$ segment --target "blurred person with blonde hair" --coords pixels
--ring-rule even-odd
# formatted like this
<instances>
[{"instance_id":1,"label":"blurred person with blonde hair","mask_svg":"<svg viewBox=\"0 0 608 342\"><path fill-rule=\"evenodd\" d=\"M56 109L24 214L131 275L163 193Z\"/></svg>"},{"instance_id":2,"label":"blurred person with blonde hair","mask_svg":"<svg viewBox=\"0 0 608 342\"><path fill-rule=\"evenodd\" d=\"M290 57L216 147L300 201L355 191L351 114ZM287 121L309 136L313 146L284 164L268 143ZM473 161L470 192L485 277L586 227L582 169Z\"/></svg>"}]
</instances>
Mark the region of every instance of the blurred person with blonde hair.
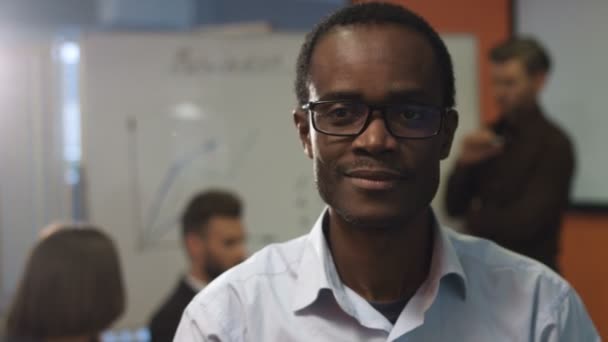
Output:
<instances>
[{"instance_id":1,"label":"blurred person with blonde hair","mask_svg":"<svg viewBox=\"0 0 608 342\"><path fill-rule=\"evenodd\" d=\"M125 311L125 293L118 253L112 240L97 228L89 226L67 225L53 225L52 229L43 229L49 234L44 234L31 253L11 308L8 315L7 330L8 341L83 342L98 341L100 332L106 329Z\"/></svg>"}]
</instances>

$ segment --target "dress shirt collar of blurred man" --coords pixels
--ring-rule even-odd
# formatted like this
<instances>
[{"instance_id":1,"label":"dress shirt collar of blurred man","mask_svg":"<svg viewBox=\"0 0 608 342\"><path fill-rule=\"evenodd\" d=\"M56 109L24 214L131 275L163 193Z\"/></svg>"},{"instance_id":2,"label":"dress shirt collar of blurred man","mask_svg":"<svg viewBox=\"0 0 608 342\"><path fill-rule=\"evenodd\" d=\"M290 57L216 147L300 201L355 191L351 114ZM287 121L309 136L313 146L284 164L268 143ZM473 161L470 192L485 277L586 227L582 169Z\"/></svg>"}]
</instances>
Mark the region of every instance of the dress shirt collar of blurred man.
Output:
<instances>
[{"instance_id":1,"label":"dress shirt collar of blurred man","mask_svg":"<svg viewBox=\"0 0 608 342\"><path fill-rule=\"evenodd\" d=\"M196 277L191 274L187 274L184 279L185 282L197 293L203 289L207 284L207 282L203 281Z\"/></svg>"}]
</instances>

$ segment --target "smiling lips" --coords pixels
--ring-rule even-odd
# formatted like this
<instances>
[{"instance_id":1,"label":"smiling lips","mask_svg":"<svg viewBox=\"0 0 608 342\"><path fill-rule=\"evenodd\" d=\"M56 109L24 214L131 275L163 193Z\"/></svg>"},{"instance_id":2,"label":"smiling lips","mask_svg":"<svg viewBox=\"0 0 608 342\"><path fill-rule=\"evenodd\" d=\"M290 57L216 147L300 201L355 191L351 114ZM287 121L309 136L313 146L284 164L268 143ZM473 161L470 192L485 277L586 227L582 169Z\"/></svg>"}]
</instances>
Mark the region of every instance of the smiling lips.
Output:
<instances>
[{"instance_id":1,"label":"smiling lips","mask_svg":"<svg viewBox=\"0 0 608 342\"><path fill-rule=\"evenodd\" d=\"M376 191L389 190L395 187L398 183L406 178L403 174L392 170L384 169L360 169L354 170L345 173L345 175L355 187L365 190Z\"/></svg>"}]
</instances>

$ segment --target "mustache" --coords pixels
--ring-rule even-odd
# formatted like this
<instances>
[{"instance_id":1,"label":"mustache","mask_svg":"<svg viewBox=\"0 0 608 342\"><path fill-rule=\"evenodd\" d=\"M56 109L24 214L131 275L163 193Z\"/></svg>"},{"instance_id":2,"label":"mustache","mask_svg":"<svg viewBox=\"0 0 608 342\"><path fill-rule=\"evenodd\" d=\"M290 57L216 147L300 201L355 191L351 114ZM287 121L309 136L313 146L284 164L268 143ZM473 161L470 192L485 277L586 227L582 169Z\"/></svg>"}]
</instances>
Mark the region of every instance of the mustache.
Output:
<instances>
[{"instance_id":1,"label":"mustache","mask_svg":"<svg viewBox=\"0 0 608 342\"><path fill-rule=\"evenodd\" d=\"M409 169L389 160L380 160L369 158L359 158L349 163L337 164L335 168L337 172L341 174L346 175L358 170L383 170L391 172L399 175L404 178L410 178L413 174L412 170Z\"/></svg>"}]
</instances>

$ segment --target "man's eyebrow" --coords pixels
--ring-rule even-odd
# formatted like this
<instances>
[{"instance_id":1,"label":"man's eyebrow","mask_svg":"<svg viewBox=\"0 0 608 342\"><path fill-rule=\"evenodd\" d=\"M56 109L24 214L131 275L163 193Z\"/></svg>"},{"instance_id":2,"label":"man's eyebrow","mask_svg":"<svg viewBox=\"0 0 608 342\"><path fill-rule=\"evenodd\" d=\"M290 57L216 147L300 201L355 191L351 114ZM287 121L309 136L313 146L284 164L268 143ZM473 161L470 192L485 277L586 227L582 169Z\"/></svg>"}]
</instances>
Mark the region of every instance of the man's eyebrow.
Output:
<instances>
[{"instance_id":1,"label":"man's eyebrow","mask_svg":"<svg viewBox=\"0 0 608 342\"><path fill-rule=\"evenodd\" d=\"M381 102L407 101L418 102L427 102L431 100L431 96L423 89L417 89L399 90L394 90L389 92ZM329 92L322 95L319 99L320 101L333 100L362 101L366 101L366 100L363 94L359 92L349 91L337 91L333 92Z\"/></svg>"},{"instance_id":2,"label":"man's eyebrow","mask_svg":"<svg viewBox=\"0 0 608 342\"><path fill-rule=\"evenodd\" d=\"M410 89L408 90L390 91L386 99L384 100L391 101L402 101L427 102L431 100L431 96L423 89Z\"/></svg>"},{"instance_id":3,"label":"man's eyebrow","mask_svg":"<svg viewBox=\"0 0 608 342\"><path fill-rule=\"evenodd\" d=\"M333 100L341 100L358 101L362 101L364 98L362 94L358 92L344 91L336 91L334 92L329 92L322 95L319 99L320 101Z\"/></svg>"}]
</instances>

